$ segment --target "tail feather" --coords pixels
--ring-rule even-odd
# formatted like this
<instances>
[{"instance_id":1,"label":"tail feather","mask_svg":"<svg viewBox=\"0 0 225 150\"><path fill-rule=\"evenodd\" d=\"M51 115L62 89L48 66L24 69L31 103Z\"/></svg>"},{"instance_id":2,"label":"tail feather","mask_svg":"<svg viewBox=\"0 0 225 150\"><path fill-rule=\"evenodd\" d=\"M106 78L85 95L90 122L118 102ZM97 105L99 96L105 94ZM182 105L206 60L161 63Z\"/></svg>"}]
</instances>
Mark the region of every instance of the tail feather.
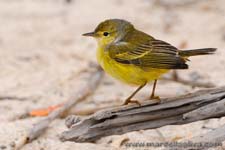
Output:
<instances>
[{"instance_id":1,"label":"tail feather","mask_svg":"<svg viewBox=\"0 0 225 150\"><path fill-rule=\"evenodd\" d=\"M197 49L187 50L179 51L179 55L183 57L195 56L200 55L205 55L214 54L214 53L216 50L216 48L203 48L201 49Z\"/></svg>"}]
</instances>

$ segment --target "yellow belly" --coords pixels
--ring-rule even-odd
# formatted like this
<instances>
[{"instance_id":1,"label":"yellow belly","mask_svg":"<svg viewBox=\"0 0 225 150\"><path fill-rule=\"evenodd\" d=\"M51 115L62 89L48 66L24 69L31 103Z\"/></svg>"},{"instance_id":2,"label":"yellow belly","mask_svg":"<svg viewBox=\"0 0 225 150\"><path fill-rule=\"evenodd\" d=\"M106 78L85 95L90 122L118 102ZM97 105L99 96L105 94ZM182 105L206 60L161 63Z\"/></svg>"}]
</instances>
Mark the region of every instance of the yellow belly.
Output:
<instances>
[{"instance_id":1,"label":"yellow belly","mask_svg":"<svg viewBox=\"0 0 225 150\"><path fill-rule=\"evenodd\" d=\"M143 69L140 67L133 65L127 64L123 64L119 63L112 59L106 54L101 50L103 49L98 49L97 54L97 59L102 68L109 74L115 78L119 80L128 84L139 85L141 85L147 82L149 82L159 78L161 75L169 71L170 70L161 69L147 68Z\"/></svg>"}]
</instances>

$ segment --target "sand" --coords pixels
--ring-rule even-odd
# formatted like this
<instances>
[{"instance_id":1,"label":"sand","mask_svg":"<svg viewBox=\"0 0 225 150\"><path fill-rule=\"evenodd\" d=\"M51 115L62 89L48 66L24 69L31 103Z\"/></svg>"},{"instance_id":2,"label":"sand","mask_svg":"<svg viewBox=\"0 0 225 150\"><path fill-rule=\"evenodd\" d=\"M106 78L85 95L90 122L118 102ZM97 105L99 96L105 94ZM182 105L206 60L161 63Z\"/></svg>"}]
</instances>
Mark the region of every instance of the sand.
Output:
<instances>
[{"instance_id":1,"label":"sand","mask_svg":"<svg viewBox=\"0 0 225 150\"><path fill-rule=\"evenodd\" d=\"M95 54L96 42L90 38L82 37L81 34L93 30L99 22L109 18L118 18L125 19L133 23L137 28L150 34L156 38L164 40L178 47L187 49L209 47L215 47L219 49L216 54L211 56L197 57L192 58L190 63L190 69L178 72L180 76L190 80L196 78L202 81L208 81L214 83L217 87L225 84L225 0L198 0L200 1L186 0L181 1L175 0L94 0L73 0L69 1L57 0L9 0L5 1L1 0L0 5L0 83L0 150L12 150L17 148L23 140L29 128L42 117L22 117L30 110L61 103L68 98L70 94L77 90L79 86L85 83L86 78L81 72L88 69L88 65L90 61L96 62ZM39 138L21 148L23 150L72 150L80 149L84 150L95 149L101 150L108 149L116 149L127 148L120 143L127 137L131 143L139 141L146 142L156 142L169 141L177 138L184 139L207 132L225 123L225 118L201 121L180 126L167 126L154 130L138 131L125 134L106 137L99 140L95 143L87 143L61 142L58 135L65 130L64 119L58 119L53 122L48 130ZM112 106L121 104L126 96L130 94L135 88L121 83L106 75L102 83L96 93L81 104L77 105L73 110L80 111L87 108L94 108L98 106ZM177 83L159 81L156 93L162 97L171 97L195 91L199 89ZM149 95L151 84L137 95L137 98L145 98Z\"/></svg>"}]
</instances>

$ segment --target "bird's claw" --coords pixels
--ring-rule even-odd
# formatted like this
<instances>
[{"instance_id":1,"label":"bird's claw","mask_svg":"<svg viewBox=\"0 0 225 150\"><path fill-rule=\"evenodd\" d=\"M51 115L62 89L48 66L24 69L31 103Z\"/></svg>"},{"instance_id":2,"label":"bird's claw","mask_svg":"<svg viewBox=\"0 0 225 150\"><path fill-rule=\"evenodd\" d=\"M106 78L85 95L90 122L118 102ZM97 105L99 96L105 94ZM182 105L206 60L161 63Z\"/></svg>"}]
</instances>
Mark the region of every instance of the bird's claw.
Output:
<instances>
[{"instance_id":1,"label":"bird's claw","mask_svg":"<svg viewBox=\"0 0 225 150\"><path fill-rule=\"evenodd\" d=\"M124 105L128 105L130 103L134 103L139 105L140 107L141 105L141 103L139 101L135 100L127 100L122 104Z\"/></svg>"}]
</instances>

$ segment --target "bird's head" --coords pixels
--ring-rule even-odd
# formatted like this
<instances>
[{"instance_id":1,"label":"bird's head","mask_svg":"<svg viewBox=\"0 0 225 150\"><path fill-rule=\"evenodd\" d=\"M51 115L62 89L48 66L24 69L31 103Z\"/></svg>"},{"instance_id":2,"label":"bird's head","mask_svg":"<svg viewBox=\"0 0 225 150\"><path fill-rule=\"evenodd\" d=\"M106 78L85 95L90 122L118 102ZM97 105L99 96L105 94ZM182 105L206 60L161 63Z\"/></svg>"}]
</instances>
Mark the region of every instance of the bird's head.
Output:
<instances>
[{"instance_id":1,"label":"bird's head","mask_svg":"<svg viewBox=\"0 0 225 150\"><path fill-rule=\"evenodd\" d=\"M108 19L110 20L105 20L105 21L100 23L93 32L91 32L83 34L83 36L90 36L95 38L98 40L99 44L104 45L110 44L110 43L121 40L127 33L133 30L134 30L134 28L132 24L124 20L118 19Z\"/></svg>"}]
</instances>

